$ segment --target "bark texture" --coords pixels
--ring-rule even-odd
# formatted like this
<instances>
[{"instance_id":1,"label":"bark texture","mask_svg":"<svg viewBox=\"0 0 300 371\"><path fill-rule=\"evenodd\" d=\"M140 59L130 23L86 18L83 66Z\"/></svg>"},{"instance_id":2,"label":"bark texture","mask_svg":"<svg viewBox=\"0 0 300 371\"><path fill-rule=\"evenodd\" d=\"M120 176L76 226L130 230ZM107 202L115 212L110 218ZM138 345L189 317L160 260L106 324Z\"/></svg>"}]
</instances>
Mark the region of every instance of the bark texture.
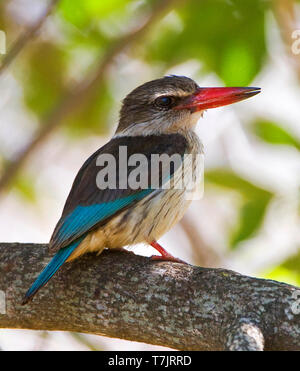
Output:
<instances>
[{"instance_id":1,"label":"bark texture","mask_svg":"<svg viewBox=\"0 0 300 371\"><path fill-rule=\"evenodd\" d=\"M0 243L0 290L2 290L2 301L0 315L0 328L72 331L95 334L161 345L182 350L300 350L300 290L296 287L273 281L244 276L230 270L204 268L168 262L151 261L147 258L124 252L106 251L99 256L90 254L71 263L66 264L37 295L31 303L21 307L22 296L50 258L47 244L36 244Z\"/></svg>"}]
</instances>

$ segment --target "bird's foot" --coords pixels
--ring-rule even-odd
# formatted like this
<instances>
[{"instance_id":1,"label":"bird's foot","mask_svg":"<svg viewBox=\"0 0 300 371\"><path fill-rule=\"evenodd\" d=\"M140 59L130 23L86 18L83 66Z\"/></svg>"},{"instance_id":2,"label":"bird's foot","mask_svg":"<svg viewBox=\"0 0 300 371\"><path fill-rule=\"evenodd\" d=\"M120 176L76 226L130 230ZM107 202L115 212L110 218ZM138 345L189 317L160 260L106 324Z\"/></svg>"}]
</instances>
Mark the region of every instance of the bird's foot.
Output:
<instances>
[{"instance_id":1,"label":"bird's foot","mask_svg":"<svg viewBox=\"0 0 300 371\"><path fill-rule=\"evenodd\" d=\"M152 260L163 261L170 261L179 263L183 264L187 264L186 262L180 259L175 257L170 254L159 244L155 241L154 240L151 244L151 246L155 248L161 255L153 255L149 258Z\"/></svg>"}]
</instances>

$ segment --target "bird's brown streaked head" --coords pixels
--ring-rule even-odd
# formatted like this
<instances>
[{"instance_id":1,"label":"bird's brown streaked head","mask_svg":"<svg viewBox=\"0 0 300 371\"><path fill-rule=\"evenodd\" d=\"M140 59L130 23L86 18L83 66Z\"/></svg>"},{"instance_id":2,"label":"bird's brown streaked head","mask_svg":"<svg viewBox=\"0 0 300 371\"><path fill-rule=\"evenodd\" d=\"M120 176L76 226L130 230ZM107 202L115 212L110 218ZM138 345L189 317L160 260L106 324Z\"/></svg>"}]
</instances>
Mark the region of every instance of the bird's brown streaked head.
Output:
<instances>
[{"instance_id":1,"label":"bird's brown streaked head","mask_svg":"<svg viewBox=\"0 0 300 371\"><path fill-rule=\"evenodd\" d=\"M183 76L173 76L168 76L148 82L136 88L124 99L120 114L119 125L117 129L117 134L130 135L143 135L168 132L175 132L180 129L188 129L194 127L204 110L218 107L234 103L250 97L260 92L259 88L246 87L218 88L208 88L200 87L190 78Z\"/></svg>"}]
</instances>

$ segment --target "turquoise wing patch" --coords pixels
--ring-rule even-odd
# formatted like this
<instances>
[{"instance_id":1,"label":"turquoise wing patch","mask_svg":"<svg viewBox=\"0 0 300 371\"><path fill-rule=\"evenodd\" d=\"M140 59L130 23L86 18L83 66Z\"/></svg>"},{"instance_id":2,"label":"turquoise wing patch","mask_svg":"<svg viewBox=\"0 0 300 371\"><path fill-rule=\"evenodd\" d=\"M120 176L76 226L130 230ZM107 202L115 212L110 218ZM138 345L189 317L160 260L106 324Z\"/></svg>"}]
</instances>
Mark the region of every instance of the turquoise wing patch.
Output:
<instances>
[{"instance_id":1,"label":"turquoise wing patch","mask_svg":"<svg viewBox=\"0 0 300 371\"><path fill-rule=\"evenodd\" d=\"M62 244L71 238L72 240L77 238L92 228L100 222L110 217L119 211L133 203L142 199L153 191L153 189L146 189L126 197L105 203L83 206L79 205L68 215L65 218L60 228L57 233L57 243Z\"/></svg>"}]
</instances>

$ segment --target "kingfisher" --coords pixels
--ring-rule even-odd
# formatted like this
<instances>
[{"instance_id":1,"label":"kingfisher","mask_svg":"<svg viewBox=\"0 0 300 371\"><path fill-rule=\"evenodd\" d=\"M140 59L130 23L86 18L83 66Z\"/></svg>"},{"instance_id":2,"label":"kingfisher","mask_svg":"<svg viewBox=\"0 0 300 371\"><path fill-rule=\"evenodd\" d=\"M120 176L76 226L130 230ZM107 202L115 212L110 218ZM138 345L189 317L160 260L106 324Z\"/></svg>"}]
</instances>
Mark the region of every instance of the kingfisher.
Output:
<instances>
[{"instance_id":1,"label":"kingfisher","mask_svg":"<svg viewBox=\"0 0 300 371\"><path fill-rule=\"evenodd\" d=\"M150 245L161 254L150 257L154 260L164 260L185 263L169 253L156 241L182 218L192 198L186 197L187 187L174 187L176 175L184 167L183 173L190 172L194 162L185 163L186 155L198 155L203 153L203 146L194 130L199 119L205 110L231 104L253 96L260 92L260 88L248 87L201 87L189 77L170 75L147 82L136 88L124 98L120 112L119 123L112 139L88 158L80 169L75 178L61 215L50 240L49 249L54 256L25 294L22 304L28 303L41 287L42 288L65 262L70 262L88 252L100 253L105 249L119 249L127 246L143 243ZM178 155L179 161L171 167L167 175L162 171L163 165L156 168L145 166L140 175L147 179L155 180L159 187L147 186L130 186L129 182L124 182L130 175L129 169L125 170L118 155L121 147L126 148L128 156L142 155L148 160L153 155ZM108 178L114 175L117 185L113 187L103 187L106 177L99 177L99 170L104 170L104 164L98 158L115 158L116 164L110 168L115 174L106 174ZM173 181L173 186L161 187L167 182ZM198 184L193 185L196 190Z\"/></svg>"}]
</instances>

